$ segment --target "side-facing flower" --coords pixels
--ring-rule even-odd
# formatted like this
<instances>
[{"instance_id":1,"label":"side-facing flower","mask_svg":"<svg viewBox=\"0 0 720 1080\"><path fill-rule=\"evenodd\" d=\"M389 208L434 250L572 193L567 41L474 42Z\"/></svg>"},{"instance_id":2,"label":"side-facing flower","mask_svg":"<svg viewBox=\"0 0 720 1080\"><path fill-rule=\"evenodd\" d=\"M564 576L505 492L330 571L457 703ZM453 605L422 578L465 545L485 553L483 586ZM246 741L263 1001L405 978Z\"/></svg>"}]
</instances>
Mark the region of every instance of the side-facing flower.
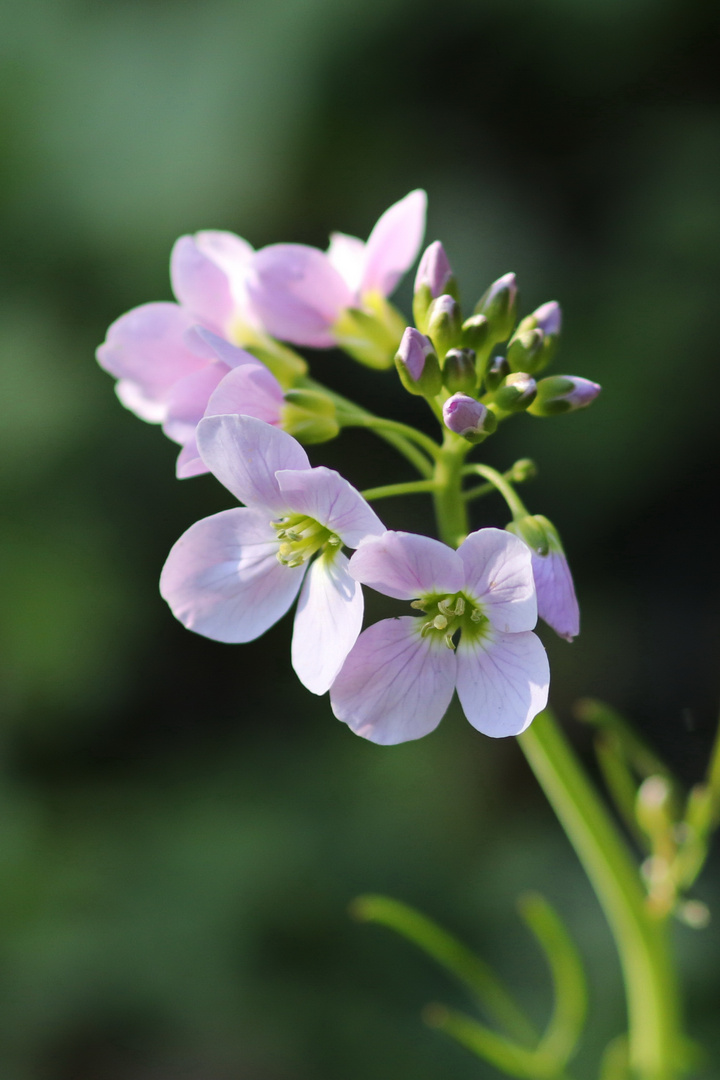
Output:
<instances>
[{"instance_id":1,"label":"side-facing flower","mask_svg":"<svg viewBox=\"0 0 720 1080\"><path fill-rule=\"evenodd\" d=\"M507 529L525 540L531 552L532 566L537 596L538 616L560 636L570 642L580 633L580 612L570 568L558 533L551 521L542 515L533 515L508 524Z\"/></svg>"},{"instance_id":2,"label":"side-facing flower","mask_svg":"<svg viewBox=\"0 0 720 1080\"><path fill-rule=\"evenodd\" d=\"M395 531L364 541L350 560L349 572L358 581L396 599L413 601L411 606L424 613L419 617L405 616L376 623L361 634L331 688L331 704L335 715L360 735L379 744L394 744L423 736L436 728L450 703L455 687L468 721L481 732L494 737L520 734L546 704L549 679L547 656L538 638L531 632L538 618L529 549L519 538L497 529L484 529L470 534L457 551L431 538Z\"/></svg>"},{"instance_id":3,"label":"side-facing flower","mask_svg":"<svg viewBox=\"0 0 720 1080\"><path fill-rule=\"evenodd\" d=\"M249 416L220 415L203 418L197 429L198 450L206 467L246 506L224 511L195 523L174 545L161 574L160 591L181 623L191 630L218 641L233 643L253 641L273 625L299 596L292 642L292 664L302 683L315 694L327 691L360 633L363 611L362 590L350 573L342 545L354 548L367 536L381 534L385 528L361 495L339 474L324 467L311 468L305 451L288 433Z\"/></svg>"},{"instance_id":4,"label":"side-facing flower","mask_svg":"<svg viewBox=\"0 0 720 1080\"><path fill-rule=\"evenodd\" d=\"M415 190L385 211L374 227L366 243L355 237L334 232L327 252L302 244L276 244L263 248L253 256L247 285L252 304L269 333L282 340L311 347L326 348L336 344L337 336L333 329L347 309L368 307L373 311L379 299L388 297L417 256L424 232L426 205L425 191Z\"/></svg>"}]
</instances>

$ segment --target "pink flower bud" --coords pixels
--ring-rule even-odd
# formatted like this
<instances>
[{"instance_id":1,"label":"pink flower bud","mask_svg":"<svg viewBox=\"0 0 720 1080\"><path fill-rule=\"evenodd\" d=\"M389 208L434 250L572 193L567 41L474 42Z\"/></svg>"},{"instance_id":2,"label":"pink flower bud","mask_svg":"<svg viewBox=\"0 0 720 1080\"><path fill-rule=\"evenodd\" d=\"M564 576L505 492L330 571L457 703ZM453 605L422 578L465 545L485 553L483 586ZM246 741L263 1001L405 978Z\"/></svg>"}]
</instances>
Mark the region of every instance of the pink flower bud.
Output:
<instances>
[{"instance_id":1,"label":"pink flower bud","mask_svg":"<svg viewBox=\"0 0 720 1080\"><path fill-rule=\"evenodd\" d=\"M484 404L463 393L457 393L447 399L443 406L443 419L446 426L452 431L473 442L480 442L496 428L497 422L495 417Z\"/></svg>"},{"instance_id":2,"label":"pink flower bud","mask_svg":"<svg viewBox=\"0 0 720 1080\"><path fill-rule=\"evenodd\" d=\"M449 292L454 293L454 275L441 242L436 240L426 249L420 261L415 281L414 289L416 292L424 286L428 288L432 299Z\"/></svg>"}]
</instances>

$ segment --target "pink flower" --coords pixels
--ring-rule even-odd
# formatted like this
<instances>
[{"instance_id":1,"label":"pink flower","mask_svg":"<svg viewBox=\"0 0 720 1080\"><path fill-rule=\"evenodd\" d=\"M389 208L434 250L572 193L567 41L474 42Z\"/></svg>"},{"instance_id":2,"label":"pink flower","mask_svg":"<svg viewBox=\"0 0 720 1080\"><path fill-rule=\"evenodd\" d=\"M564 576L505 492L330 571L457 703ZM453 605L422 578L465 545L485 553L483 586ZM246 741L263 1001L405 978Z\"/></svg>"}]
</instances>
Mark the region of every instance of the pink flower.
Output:
<instances>
[{"instance_id":1,"label":"pink flower","mask_svg":"<svg viewBox=\"0 0 720 1080\"><path fill-rule=\"evenodd\" d=\"M337 473L324 467L311 468L305 451L292 436L253 417L224 415L203 418L197 429L198 450L206 467L246 506L217 513L196 523L174 544L161 575L160 590L175 615L187 628L221 642L238 643L257 639L287 611L299 593L292 643L292 664L300 680L313 694L327 691L360 633L363 614L362 590L348 572L348 561L340 546L356 547L365 536L382 534L384 526L358 492Z\"/></svg>"},{"instance_id":2,"label":"pink flower","mask_svg":"<svg viewBox=\"0 0 720 1080\"><path fill-rule=\"evenodd\" d=\"M557 530L550 520L542 515L534 515L511 522L507 527L508 531L518 536L527 544L530 551L538 605L538 615L560 636L571 642L580 632L580 612L570 568Z\"/></svg>"},{"instance_id":3,"label":"pink flower","mask_svg":"<svg viewBox=\"0 0 720 1080\"><path fill-rule=\"evenodd\" d=\"M347 308L361 307L369 297L388 297L417 256L424 232L426 196L422 190L415 190L387 210L376 223L366 243L355 237L334 232L327 252L301 244L278 244L269 246L254 254L247 287L252 303L268 332L278 338L300 345L323 348L335 345L333 327Z\"/></svg>"},{"instance_id":4,"label":"pink flower","mask_svg":"<svg viewBox=\"0 0 720 1080\"><path fill-rule=\"evenodd\" d=\"M105 342L98 348L97 357L102 367L119 380L115 389L122 403L143 420L162 424L166 435L183 446L176 469L180 478L206 471L195 452L194 431L214 390L231 369L257 359L229 344L254 342L263 331L246 292L246 275L253 249L243 239L226 232L201 232L193 236L182 236L174 245L171 257L171 283L178 302L153 302L130 310L111 325ZM212 332L210 337L197 332L198 326Z\"/></svg>"},{"instance_id":5,"label":"pink flower","mask_svg":"<svg viewBox=\"0 0 720 1080\"><path fill-rule=\"evenodd\" d=\"M350 560L349 573L358 581L396 599L414 600L412 606L424 613L419 617L401 617L378 622L361 633L331 688L331 704L335 715L361 736L381 744L393 744L418 738L436 729L456 690L470 724L493 738L520 734L546 705L549 680L548 661L541 642L531 631L538 616L528 547L519 539L499 529L484 529L470 534L457 551L431 538L395 531L364 541Z\"/></svg>"}]
</instances>

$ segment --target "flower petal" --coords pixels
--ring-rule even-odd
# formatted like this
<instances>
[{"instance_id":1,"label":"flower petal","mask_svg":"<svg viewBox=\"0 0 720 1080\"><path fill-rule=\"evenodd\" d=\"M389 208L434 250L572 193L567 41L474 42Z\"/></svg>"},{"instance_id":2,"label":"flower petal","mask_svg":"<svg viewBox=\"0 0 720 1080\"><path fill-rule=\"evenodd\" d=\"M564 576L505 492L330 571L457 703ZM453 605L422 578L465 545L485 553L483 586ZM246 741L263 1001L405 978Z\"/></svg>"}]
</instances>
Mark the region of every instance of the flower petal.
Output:
<instances>
[{"instance_id":1,"label":"flower petal","mask_svg":"<svg viewBox=\"0 0 720 1080\"><path fill-rule=\"evenodd\" d=\"M235 307L228 275L203 248L208 246L199 243L196 237L186 235L179 238L174 244L171 255L171 280L173 291L179 302L194 317L194 321L200 320L221 333L231 320Z\"/></svg>"},{"instance_id":2,"label":"flower petal","mask_svg":"<svg viewBox=\"0 0 720 1080\"><path fill-rule=\"evenodd\" d=\"M300 594L295 618L292 642L292 665L301 682L313 693L320 695L328 691L361 631L364 607L362 589L347 573L347 558L341 552L326 550L321 556L311 563Z\"/></svg>"},{"instance_id":3,"label":"flower petal","mask_svg":"<svg viewBox=\"0 0 720 1080\"><path fill-rule=\"evenodd\" d=\"M424 234L427 197L423 190L417 189L389 208L380 218L374 227L367 242L365 256L365 265L360 291L364 293L370 291L377 291L387 297L395 288L400 278L409 268L417 257Z\"/></svg>"},{"instance_id":4,"label":"flower petal","mask_svg":"<svg viewBox=\"0 0 720 1080\"><path fill-rule=\"evenodd\" d=\"M458 553L465 567L467 592L481 602L484 612L497 630L506 633L515 633L532 629L537 622L537 605L529 549L519 538L500 529L486 528L470 534L459 548Z\"/></svg>"},{"instance_id":5,"label":"flower petal","mask_svg":"<svg viewBox=\"0 0 720 1080\"><path fill-rule=\"evenodd\" d=\"M537 594L538 612L540 617L560 636L571 642L580 632L580 613L573 582L567 559L561 551L551 550L545 557L532 552L532 567Z\"/></svg>"},{"instance_id":6,"label":"flower petal","mask_svg":"<svg viewBox=\"0 0 720 1080\"><path fill-rule=\"evenodd\" d=\"M194 434L183 446L178 456L176 463L176 478L183 479L204 474L209 471L200 457Z\"/></svg>"},{"instance_id":7,"label":"flower petal","mask_svg":"<svg viewBox=\"0 0 720 1080\"><path fill-rule=\"evenodd\" d=\"M330 244L327 251L327 256L329 260L341 276L352 293L357 294L359 290L364 269L366 245L363 241L356 237L338 232L333 232L330 237Z\"/></svg>"},{"instance_id":8,"label":"flower petal","mask_svg":"<svg viewBox=\"0 0 720 1080\"><path fill-rule=\"evenodd\" d=\"M426 594L456 593L463 588L464 578L463 565L457 553L441 542L425 536L403 532L388 531L378 538L370 538L363 542L350 560L349 572L355 579L379 592L397 599L410 600Z\"/></svg>"},{"instance_id":9,"label":"flower petal","mask_svg":"<svg viewBox=\"0 0 720 1080\"><path fill-rule=\"evenodd\" d=\"M422 620L410 616L378 622L361 634L331 688L330 694L331 706L336 717L349 725L355 733L376 743L390 745L422 737L437 727L452 699L456 673L456 654L444 644L431 636L423 638L420 633Z\"/></svg>"},{"instance_id":10,"label":"flower petal","mask_svg":"<svg viewBox=\"0 0 720 1080\"><path fill-rule=\"evenodd\" d=\"M129 311L116 320L108 329L106 340L97 350L97 359L102 367L121 381L117 389L121 402L142 418L151 422L162 422L166 415L165 404L167 392L176 381L204 367L207 361L194 354L185 343L184 334L193 325L190 316L175 303L158 302L142 305Z\"/></svg>"},{"instance_id":11,"label":"flower petal","mask_svg":"<svg viewBox=\"0 0 720 1080\"><path fill-rule=\"evenodd\" d=\"M266 423L276 425L280 423L280 413L284 400L282 387L266 366L256 361L241 366L227 373L207 402L206 415L239 414L254 417Z\"/></svg>"},{"instance_id":12,"label":"flower petal","mask_svg":"<svg viewBox=\"0 0 720 1080\"><path fill-rule=\"evenodd\" d=\"M204 414L209 400L213 392L229 372L225 364L218 362L212 362L202 369L189 375L175 383L168 393L167 419L163 425L163 431L170 438L182 445L194 436L197 425Z\"/></svg>"},{"instance_id":13,"label":"flower petal","mask_svg":"<svg viewBox=\"0 0 720 1080\"><path fill-rule=\"evenodd\" d=\"M264 326L271 335L296 344L317 347L330 347L335 343L330 329L344 308L353 305L354 296L325 253L309 246L294 244L275 244L262 249L253 256L248 284L250 299Z\"/></svg>"},{"instance_id":14,"label":"flower petal","mask_svg":"<svg viewBox=\"0 0 720 1080\"><path fill-rule=\"evenodd\" d=\"M311 517L336 533L348 547L355 548L366 536L384 534L385 527L370 506L350 483L333 470L321 466L306 470L282 470L277 472L277 482L288 509Z\"/></svg>"},{"instance_id":15,"label":"flower petal","mask_svg":"<svg viewBox=\"0 0 720 1080\"><path fill-rule=\"evenodd\" d=\"M506 634L491 630L485 637L473 640L462 636L457 647L457 691L466 717L476 729L491 737L503 737L520 734L547 703L549 680L549 666L545 651L539 639L531 632Z\"/></svg>"},{"instance_id":16,"label":"flower petal","mask_svg":"<svg viewBox=\"0 0 720 1080\"><path fill-rule=\"evenodd\" d=\"M258 364L259 362L255 356L243 349L231 343L224 338L200 326L194 326L191 331L195 336L195 341L199 337L201 345L209 347L210 358L220 360L231 369L248 364Z\"/></svg>"},{"instance_id":17,"label":"flower petal","mask_svg":"<svg viewBox=\"0 0 720 1080\"><path fill-rule=\"evenodd\" d=\"M281 495L275 475L276 471L282 469L310 469L308 456L298 442L287 433L251 416L224 415L205 417L198 425L196 436L201 457L209 469L224 486L242 502L250 506L264 507L271 512L283 513L286 505L285 497Z\"/></svg>"},{"instance_id":18,"label":"flower petal","mask_svg":"<svg viewBox=\"0 0 720 1080\"><path fill-rule=\"evenodd\" d=\"M161 574L160 591L178 620L189 629L212 639L229 643L247 642L259 637L288 610L300 587L305 568L283 566L277 559L278 541L263 511L235 508L201 520L185 532L172 548Z\"/></svg>"}]
</instances>

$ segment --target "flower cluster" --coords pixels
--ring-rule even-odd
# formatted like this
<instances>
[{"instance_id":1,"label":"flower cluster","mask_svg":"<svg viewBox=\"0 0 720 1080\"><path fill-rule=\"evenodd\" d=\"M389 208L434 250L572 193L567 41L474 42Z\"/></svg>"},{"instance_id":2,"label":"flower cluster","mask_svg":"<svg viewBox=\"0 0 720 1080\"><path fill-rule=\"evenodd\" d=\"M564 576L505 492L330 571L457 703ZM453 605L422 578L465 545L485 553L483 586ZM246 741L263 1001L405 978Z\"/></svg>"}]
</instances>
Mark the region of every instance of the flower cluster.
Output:
<instances>
[{"instance_id":1,"label":"flower cluster","mask_svg":"<svg viewBox=\"0 0 720 1080\"><path fill-rule=\"evenodd\" d=\"M519 461L505 474L465 459L505 420L523 412L545 417L589 405L600 387L572 376L535 379L556 351L561 325L560 307L551 301L517 323L518 294L514 275L508 273L489 287L469 318L463 319L454 274L441 243L433 242L420 259L414 290L414 326L409 326L387 298L418 255L424 231L426 196L415 190L383 213L366 241L335 232L326 251L299 244L275 244L257 251L229 232L203 232L177 240L170 262L174 301L145 304L117 319L97 353L100 364L118 379L117 392L123 404L181 446L176 475L183 478L210 472L242 505L197 522L174 544L161 575L161 594L186 628L218 641L237 644L258 638L296 603L291 662L302 684L315 695L329 692L333 713L359 735L385 745L419 737L436 728L456 691L466 717L480 731L493 737L520 734L546 704L550 672L545 651L533 631L538 615L569 641L579 630L579 614L571 575L556 528L545 517L529 514L514 489L534 473L530 462ZM307 360L289 347L338 348L360 363L379 368L395 367L406 390L425 398L442 427L442 443L399 421L377 417L309 378ZM312 465L304 448L354 425L373 429L413 464L421 479L360 492L334 470ZM420 492L433 494L440 539L386 529L368 500ZM468 527L468 503L494 491L503 495L513 517L506 529ZM363 630L363 586L411 604L416 614L384 620ZM472 489L466 483L479 476L487 482Z\"/></svg>"}]
</instances>

